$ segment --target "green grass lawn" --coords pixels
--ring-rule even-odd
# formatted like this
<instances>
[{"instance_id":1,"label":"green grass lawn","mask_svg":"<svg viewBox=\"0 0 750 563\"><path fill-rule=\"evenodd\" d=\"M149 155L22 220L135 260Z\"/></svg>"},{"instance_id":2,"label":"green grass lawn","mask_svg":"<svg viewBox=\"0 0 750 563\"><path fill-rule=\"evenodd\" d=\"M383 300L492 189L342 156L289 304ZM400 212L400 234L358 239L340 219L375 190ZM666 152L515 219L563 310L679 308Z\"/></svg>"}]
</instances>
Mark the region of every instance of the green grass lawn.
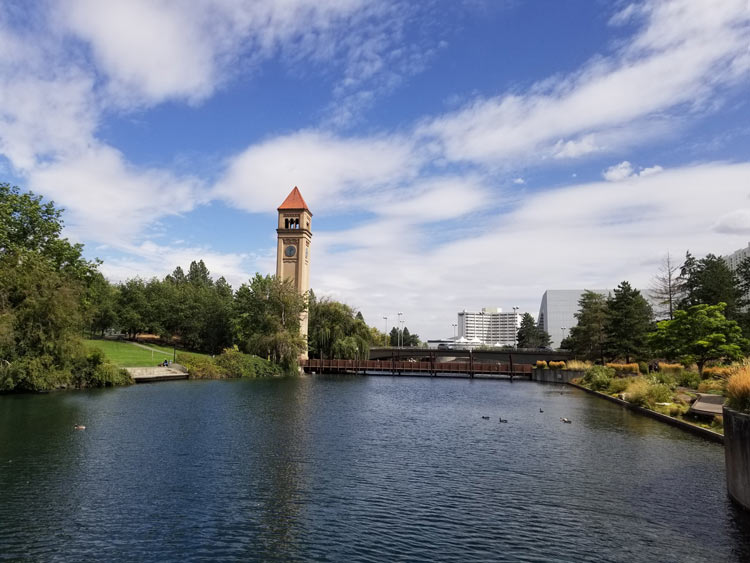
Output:
<instances>
[{"instance_id":1,"label":"green grass lawn","mask_svg":"<svg viewBox=\"0 0 750 563\"><path fill-rule=\"evenodd\" d=\"M125 341L97 340L86 340L85 342L88 346L100 349L110 361L121 367L145 367L156 366L165 359L172 361L173 357L173 348L158 345L144 344L154 350L146 349L133 343ZM206 356L202 354L177 350L177 361L180 362L180 357L201 356Z\"/></svg>"},{"instance_id":2,"label":"green grass lawn","mask_svg":"<svg viewBox=\"0 0 750 563\"><path fill-rule=\"evenodd\" d=\"M164 351L150 350L145 349L130 342L105 340L85 340L86 345L101 350L110 361L121 367L145 367L156 366L165 359L172 360L172 350L168 353Z\"/></svg>"}]
</instances>

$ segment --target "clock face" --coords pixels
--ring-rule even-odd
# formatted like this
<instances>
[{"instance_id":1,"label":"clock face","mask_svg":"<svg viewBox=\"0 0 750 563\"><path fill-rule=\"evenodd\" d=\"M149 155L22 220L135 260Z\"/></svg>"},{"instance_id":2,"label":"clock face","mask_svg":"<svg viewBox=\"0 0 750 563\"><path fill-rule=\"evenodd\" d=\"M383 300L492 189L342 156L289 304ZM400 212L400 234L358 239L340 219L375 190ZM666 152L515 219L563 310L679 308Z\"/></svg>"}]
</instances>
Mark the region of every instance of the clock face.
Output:
<instances>
[{"instance_id":1,"label":"clock face","mask_svg":"<svg viewBox=\"0 0 750 563\"><path fill-rule=\"evenodd\" d=\"M286 247L284 252L286 256L291 258L292 257L296 254L296 248L294 245L290 245Z\"/></svg>"}]
</instances>

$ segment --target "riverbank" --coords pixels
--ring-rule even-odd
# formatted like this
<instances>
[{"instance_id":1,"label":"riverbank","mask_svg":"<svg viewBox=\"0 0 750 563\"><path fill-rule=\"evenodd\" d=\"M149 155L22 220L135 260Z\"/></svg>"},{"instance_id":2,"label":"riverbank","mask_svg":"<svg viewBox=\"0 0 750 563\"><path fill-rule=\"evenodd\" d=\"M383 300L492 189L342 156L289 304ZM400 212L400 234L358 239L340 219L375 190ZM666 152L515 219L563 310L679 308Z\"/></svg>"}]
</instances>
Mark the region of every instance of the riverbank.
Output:
<instances>
[{"instance_id":1,"label":"riverbank","mask_svg":"<svg viewBox=\"0 0 750 563\"><path fill-rule=\"evenodd\" d=\"M612 402L638 413L682 429L695 435L699 436L717 443L724 443L724 438L723 434L659 412L643 407L634 404L619 398L593 390L574 382L567 383L574 387Z\"/></svg>"}]
</instances>

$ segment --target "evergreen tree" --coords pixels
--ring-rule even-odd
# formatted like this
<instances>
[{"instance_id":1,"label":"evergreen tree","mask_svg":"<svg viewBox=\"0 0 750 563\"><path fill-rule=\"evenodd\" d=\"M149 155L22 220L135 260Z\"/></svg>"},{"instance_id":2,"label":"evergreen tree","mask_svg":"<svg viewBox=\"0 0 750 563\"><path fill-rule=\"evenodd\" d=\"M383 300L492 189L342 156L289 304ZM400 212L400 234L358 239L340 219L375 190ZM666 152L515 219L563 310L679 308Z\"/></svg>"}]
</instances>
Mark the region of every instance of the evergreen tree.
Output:
<instances>
[{"instance_id":1,"label":"evergreen tree","mask_svg":"<svg viewBox=\"0 0 750 563\"><path fill-rule=\"evenodd\" d=\"M391 347L397 347L399 344L400 337L398 329L395 327L393 327L389 335L390 340L389 343Z\"/></svg>"},{"instance_id":2,"label":"evergreen tree","mask_svg":"<svg viewBox=\"0 0 750 563\"><path fill-rule=\"evenodd\" d=\"M401 342L403 347L407 347L411 346L411 335L407 326L402 329Z\"/></svg>"},{"instance_id":3,"label":"evergreen tree","mask_svg":"<svg viewBox=\"0 0 750 563\"><path fill-rule=\"evenodd\" d=\"M576 356L591 360L599 360L604 364L604 358L606 335L607 302L604 296L586 289L579 300L579 310L575 315L578 324L570 329L570 334L568 340L569 348Z\"/></svg>"},{"instance_id":4,"label":"evergreen tree","mask_svg":"<svg viewBox=\"0 0 750 563\"><path fill-rule=\"evenodd\" d=\"M520 326L517 333L517 344L518 348L543 348L548 347L551 343L551 339L548 333L538 326L532 315L528 313L524 313L521 320Z\"/></svg>"},{"instance_id":5,"label":"evergreen tree","mask_svg":"<svg viewBox=\"0 0 750 563\"><path fill-rule=\"evenodd\" d=\"M647 336L652 329L652 308L638 290L632 288L627 281L623 281L614 291L614 295L607 299L605 332L606 330L606 351L614 358L624 357L628 364L633 358L642 358L646 352L647 344Z\"/></svg>"},{"instance_id":6,"label":"evergreen tree","mask_svg":"<svg viewBox=\"0 0 750 563\"><path fill-rule=\"evenodd\" d=\"M742 296L738 281L723 259L711 254L697 261L688 251L685 262L681 268L680 279L682 284L683 296L680 302L680 308L685 309L698 304L716 305L721 302L726 304L725 314L727 318L734 319L739 309L738 304Z\"/></svg>"}]
</instances>

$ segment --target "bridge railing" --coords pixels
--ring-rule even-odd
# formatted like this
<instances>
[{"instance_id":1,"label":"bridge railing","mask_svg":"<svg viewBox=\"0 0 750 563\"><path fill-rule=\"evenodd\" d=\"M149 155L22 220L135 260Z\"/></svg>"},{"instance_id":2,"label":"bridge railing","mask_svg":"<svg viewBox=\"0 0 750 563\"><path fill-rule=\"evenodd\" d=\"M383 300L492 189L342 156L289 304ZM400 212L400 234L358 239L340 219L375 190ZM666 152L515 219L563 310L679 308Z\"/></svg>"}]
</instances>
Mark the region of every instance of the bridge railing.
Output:
<instances>
[{"instance_id":1,"label":"bridge railing","mask_svg":"<svg viewBox=\"0 0 750 563\"><path fill-rule=\"evenodd\" d=\"M508 363L462 362L401 361L389 360L371 360L321 359L311 358L301 361L301 366L307 370L326 371L368 371L401 372L457 373L481 374L530 375L533 366L526 364L516 364L512 366Z\"/></svg>"}]
</instances>

